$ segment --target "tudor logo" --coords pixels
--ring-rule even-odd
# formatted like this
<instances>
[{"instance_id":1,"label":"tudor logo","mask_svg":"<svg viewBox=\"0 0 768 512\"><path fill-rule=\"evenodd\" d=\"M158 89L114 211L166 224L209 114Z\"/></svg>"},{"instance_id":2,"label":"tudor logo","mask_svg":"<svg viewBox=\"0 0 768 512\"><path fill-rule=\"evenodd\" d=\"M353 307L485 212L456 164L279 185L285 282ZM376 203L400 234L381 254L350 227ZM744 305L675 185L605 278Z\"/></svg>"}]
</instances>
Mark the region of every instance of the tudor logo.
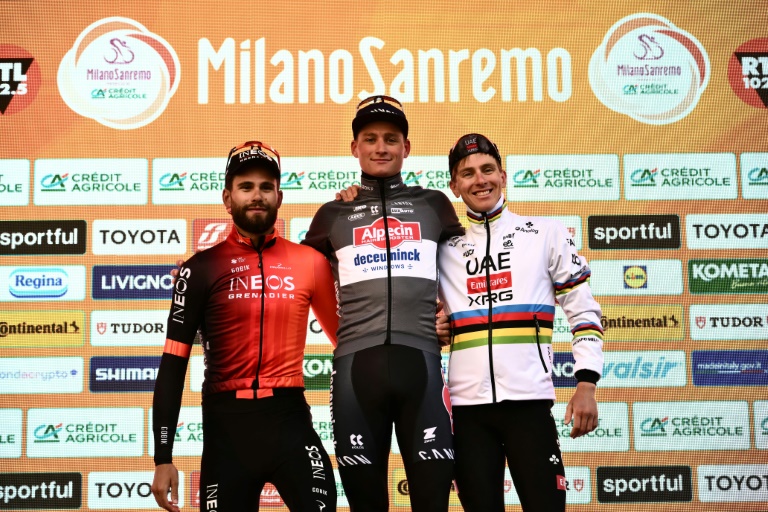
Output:
<instances>
[{"instance_id":1,"label":"tudor logo","mask_svg":"<svg viewBox=\"0 0 768 512\"><path fill-rule=\"evenodd\" d=\"M398 219L393 217L388 217L386 229L384 217L378 219L368 226L354 228L353 233L354 247L359 247L365 245L372 245L379 249L386 249L388 238L390 249L393 249L408 241L421 242L420 223L416 222L402 222Z\"/></svg>"},{"instance_id":2,"label":"tudor logo","mask_svg":"<svg viewBox=\"0 0 768 512\"><path fill-rule=\"evenodd\" d=\"M106 330L107 330L107 326L106 322L98 322L97 325L97 329L98 333L102 335L105 334Z\"/></svg>"},{"instance_id":3,"label":"tudor logo","mask_svg":"<svg viewBox=\"0 0 768 512\"><path fill-rule=\"evenodd\" d=\"M703 329L706 325L706 317L701 316L697 316L696 319L696 325L699 329Z\"/></svg>"}]
</instances>

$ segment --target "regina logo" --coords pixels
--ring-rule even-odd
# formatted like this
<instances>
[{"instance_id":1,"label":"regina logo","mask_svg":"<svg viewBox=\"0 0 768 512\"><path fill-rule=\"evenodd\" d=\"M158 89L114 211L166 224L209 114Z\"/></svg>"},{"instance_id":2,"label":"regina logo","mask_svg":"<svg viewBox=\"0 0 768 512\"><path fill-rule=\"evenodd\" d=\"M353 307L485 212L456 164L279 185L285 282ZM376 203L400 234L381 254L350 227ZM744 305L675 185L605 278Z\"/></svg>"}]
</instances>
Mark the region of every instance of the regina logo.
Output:
<instances>
[{"instance_id":1,"label":"regina logo","mask_svg":"<svg viewBox=\"0 0 768 512\"><path fill-rule=\"evenodd\" d=\"M379 249L387 249L387 239L389 239L389 249L394 249L403 243L411 241L417 242L421 242L420 222L402 222L398 219L394 217L387 217L386 228L383 216L368 226L354 228L353 233L354 247L358 247L366 245L371 245Z\"/></svg>"}]
</instances>

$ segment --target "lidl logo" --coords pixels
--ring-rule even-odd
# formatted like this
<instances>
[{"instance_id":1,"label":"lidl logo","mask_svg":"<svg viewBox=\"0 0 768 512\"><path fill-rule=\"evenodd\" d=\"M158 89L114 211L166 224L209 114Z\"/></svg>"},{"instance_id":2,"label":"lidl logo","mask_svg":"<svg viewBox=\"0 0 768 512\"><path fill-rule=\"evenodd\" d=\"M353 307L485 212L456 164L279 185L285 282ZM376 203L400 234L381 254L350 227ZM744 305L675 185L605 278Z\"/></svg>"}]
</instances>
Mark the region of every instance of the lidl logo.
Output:
<instances>
[{"instance_id":1,"label":"lidl logo","mask_svg":"<svg viewBox=\"0 0 768 512\"><path fill-rule=\"evenodd\" d=\"M648 276L647 267L643 265L632 265L630 266L624 266L624 287L631 289L644 289L648 288Z\"/></svg>"}]
</instances>

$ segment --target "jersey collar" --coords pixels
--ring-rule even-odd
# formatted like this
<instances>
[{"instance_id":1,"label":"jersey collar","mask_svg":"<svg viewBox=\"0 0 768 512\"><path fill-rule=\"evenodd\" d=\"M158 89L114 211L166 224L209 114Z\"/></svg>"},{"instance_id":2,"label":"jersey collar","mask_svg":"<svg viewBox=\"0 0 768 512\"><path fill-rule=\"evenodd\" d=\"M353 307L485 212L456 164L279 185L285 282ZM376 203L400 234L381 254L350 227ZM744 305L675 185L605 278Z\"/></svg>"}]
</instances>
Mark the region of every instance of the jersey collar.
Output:
<instances>
[{"instance_id":1,"label":"jersey collar","mask_svg":"<svg viewBox=\"0 0 768 512\"><path fill-rule=\"evenodd\" d=\"M361 177L360 194L368 196L380 196L382 190L385 196L390 195L406 187L402 179L401 173L398 173L393 176L385 178L376 178L361 171Z\"/></svg>"},{"instance_id":2,"label":"jersey collar","mask_svg":"<svg viewBox=\"0 0 768 512\"><path fill-rule=\"evenodd\" d=\"M502 195L494 208L487 212L477 213L468 208L467 209L467 216L470 223L477 224L484 224L486 217L489 223L494 221L500 218L504 210L507 210L507 203L504 196Z\"/></svg>"}]
</instances>

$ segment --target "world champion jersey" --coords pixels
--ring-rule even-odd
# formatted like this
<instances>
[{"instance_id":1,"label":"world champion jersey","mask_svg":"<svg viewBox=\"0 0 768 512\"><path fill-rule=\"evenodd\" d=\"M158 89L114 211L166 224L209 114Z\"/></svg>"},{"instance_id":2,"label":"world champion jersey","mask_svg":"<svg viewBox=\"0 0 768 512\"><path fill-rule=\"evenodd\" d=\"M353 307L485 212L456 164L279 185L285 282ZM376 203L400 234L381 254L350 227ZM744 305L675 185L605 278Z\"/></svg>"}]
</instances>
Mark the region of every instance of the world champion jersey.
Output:
<instances>
[{"instance_id":1,"label":"world champion jersey","mask_svg":"<svg viewBox=\"0 0 768 512\"><path fill-rule=\"evenodd\" d=\"M470 226L466 234L443 242L440 254L440 296L451 322L452 338L448 380L453 405L474 405L509 400L556 399L552 379L552 335L556 301L560 304L571 326L575 371L590 370L601 376L603 367L601 310L591 293L588 283L591 271L584 257L577 254L574 242L559 221L542 217L525 217L510 213L503 196L492 212L480 214L467 210Z\"/></svg>"},{"instance_id":2,"label":"world champion jersey","mask_svg":"<svg viewBox=\"0 0 768 512\"><path fill-rule=\"evenodd\" d=\"M324 331L334 343L338 324L337 305L333 276L327 259L312 248L293 243L275 234L267 236L260 251L255 249L250 239L241 236L234 227L226 241L193 256L182 266L177 277L167 324L167 337L155 389L153 429L158 453L165 449L170 460L168 439L161 436L162 427L175 432L187 363L196 334L200 332L205 358L205 376L202 391L203 395L233 390L242 398L270 397L274 388L303 388L303 357L306 338L308 314L311 306Z\"/></svg>"},{"instance_id":3,"label":"world champion jersey","mask_svg":"<svg viewBox=\"0 0 768 512\"><path fill-rule=\"evenodd\" d=\"M316 213L303 243L313 247L328 257L339 287L340 317L336 357L381 344L399 344L439 354L435 326L437 287L437 255L439 242L464 233L450 200L442 192L404 185L400 174L386 179L376 179L363 174L358 197L352 202L333 201L325 204Z\"/></svg>"}]
</instances>

